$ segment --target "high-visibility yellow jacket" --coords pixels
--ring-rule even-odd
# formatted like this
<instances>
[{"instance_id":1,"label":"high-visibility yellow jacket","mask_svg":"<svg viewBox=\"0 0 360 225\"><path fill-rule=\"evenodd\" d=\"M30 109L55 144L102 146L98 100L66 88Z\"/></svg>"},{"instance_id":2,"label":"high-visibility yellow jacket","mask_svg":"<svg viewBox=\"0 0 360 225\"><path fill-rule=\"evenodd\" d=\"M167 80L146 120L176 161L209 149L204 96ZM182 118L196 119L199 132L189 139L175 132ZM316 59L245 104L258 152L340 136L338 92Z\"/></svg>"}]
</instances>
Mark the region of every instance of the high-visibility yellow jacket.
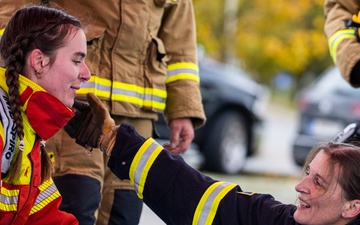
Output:
<instances>
[{"instance_id":1,"label":"high-visibility yellow jacket","mask_svg":"<svg viewBox=\"0 0 360 225\"><path fill-rule=\"evenodd\" d=\"M353 28L349 28L345 26L345 20L351 19L353 15L358 15L360 7L360 0L325 0L324 10L326 18L324 28L327 39L328 37L330 54L334 62L339 69L343 77L350 83L350 76L351 72L354 67L360 60L360 44L357 39ZM360 86L360 84L351 83L351 85L356 86Z\"/></svg>"},{"instance_id":2,"label":"high-visibility yellow jacket","mask_svg":"<svg viewBox=\"0 0 360 225\"><path fill-rule=\"evenodd\" d=\"M79 224L74 216L58 209L61 201L60 194L51 178L41 184L41 159L40 144L41 140L46 140L60 130L74 114L72 110L63 105L58 99L47 93L39 86L23 76L20 76L20 91L21 107L24 130L24 136L25 146L22 156L22 163L19 174L15 177L14 181L10 182L7 176L13 167L11 163L16 157L19 150L16 146L20 143L15 132L16 126L14 123L12 114L9 109L7 87L5 79L4 69L0 67L0 154L1 158L0 165L1 172L0 177L0 224L4 225L11 224L17 225L30 224L39 225L52 224L57 225L64 224L68 225Z\"/></svg>"}]
</instances>

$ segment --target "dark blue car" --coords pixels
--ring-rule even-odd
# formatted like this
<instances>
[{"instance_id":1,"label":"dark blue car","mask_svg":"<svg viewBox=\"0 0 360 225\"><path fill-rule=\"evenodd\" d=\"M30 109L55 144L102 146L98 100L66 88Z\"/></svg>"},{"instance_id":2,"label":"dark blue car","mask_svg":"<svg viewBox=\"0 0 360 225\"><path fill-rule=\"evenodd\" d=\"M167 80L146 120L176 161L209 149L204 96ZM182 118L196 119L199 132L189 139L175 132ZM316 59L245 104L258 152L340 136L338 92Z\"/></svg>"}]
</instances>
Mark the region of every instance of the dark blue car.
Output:
<instances>
[{"instance_id":1,"label":"dark blue car","mask_svg":"<svg viewBox=\"0 0 360 225\"><path fill-rule=\"evenodd\" d=\"M248 76L243 70L226 65L207 58L202 58L199 62L201 91L205 113L207 117L207 122L203 127L195 131L195 138L193 142L204 157L204 162L201 168L228 174L234 174L240 172L247 157L253 154L256 144L256 128L261 122L261 114L267 101L268 93L267 89L260 85ZM156 128L162 139L169 139L169 130L161 115L160 120L156 122Z\"/></svg>"}]
</instances>

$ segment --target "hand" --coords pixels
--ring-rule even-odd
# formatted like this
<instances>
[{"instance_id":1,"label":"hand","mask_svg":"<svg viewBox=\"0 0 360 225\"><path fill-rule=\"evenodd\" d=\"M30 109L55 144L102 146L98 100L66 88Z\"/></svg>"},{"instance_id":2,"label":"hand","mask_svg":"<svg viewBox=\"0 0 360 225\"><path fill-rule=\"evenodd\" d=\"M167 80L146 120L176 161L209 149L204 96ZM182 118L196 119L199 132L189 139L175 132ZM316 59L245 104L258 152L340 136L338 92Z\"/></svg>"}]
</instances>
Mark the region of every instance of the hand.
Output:
<instances>
[{"instance_id":1,"label":"hand","mask_svg":"<svg viewBox=\"0 0 360 225\"><path fill-rule=\"evenodd\" d=\"M108 133L103 136L99 142L99 147L101 151L106 153L107 156L110 156L116 141L116 136L118 131L120 127L119 125L114 125Z\"/></svg>"},{"instance_id":2,"label":"hand","mask_svg":"<svg viewBox=\"0 0 360 225\"><path fill-rule=\"evenodd\" d=\"M70 137L74 138L78 144L86 148L96 148L100 145L98 144L111 129L114 124L114 120L112 119L108 110L103 104L100 99L93 94L88 92L87 97L89 104L81 102L76 100L73 107L76 111L75 115L68 123L64 128Z\"/></svg>"},{"instance_id":3,"label":"hand","mask_svg":"<svg viewBox=\"0 0 360 225\"><path fill-rule=\"evenodd\" d=\"M175 119L170 122L169 126L171 130L170 143L166 143L163 147L167 150L174 154L178 154L183 152L188 148L192 141L194 137L194 129L190 118L181 118L179 119Z\"/></svg>"}]
</instances>

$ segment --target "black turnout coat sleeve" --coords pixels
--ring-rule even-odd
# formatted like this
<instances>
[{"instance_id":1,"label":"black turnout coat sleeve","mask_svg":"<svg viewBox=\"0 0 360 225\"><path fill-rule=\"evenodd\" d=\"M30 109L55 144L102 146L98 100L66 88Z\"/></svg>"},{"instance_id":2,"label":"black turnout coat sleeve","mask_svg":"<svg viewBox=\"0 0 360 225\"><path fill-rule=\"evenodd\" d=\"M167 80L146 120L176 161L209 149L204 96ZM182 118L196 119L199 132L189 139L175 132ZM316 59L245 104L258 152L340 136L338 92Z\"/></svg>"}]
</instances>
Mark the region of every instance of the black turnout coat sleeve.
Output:
<instances>
[{"instance_id":1,"label":"black turnout coat sleeve","mask_svg":"<svg viewBox=\"0 0 360 225\"><path fill-rule=\"evenodd\" d=\"M194 217L200 212L196 210L209 187L218 181L202 173L188 165L179 155L174 155L167 151L161 148L156 156L150 157L151 153L143 148L149 140L139 136L133 128L126 124L122 124L119 130L114 148L108 163L109 168L121 179L130 179L138 193L139 197L143 198L145 204L161 218L166 224L173 225L188 225L193 224ZM214 215L209 224L220 225L286 225L297 224L292 217L297 206L284 204L274 199L271 195L247 192L244 192L238 185L234 185L224 196L220 196L220 201ZM148 170L147 175L135 175L131 172L146 164L144 158L151 162L148 166ZM140 156L145 156L142 160L137 160ZM145 180L142 190L141 186L141 182ZM153 139L152 143L158 144Z\"/></svg>"}]
</instances>

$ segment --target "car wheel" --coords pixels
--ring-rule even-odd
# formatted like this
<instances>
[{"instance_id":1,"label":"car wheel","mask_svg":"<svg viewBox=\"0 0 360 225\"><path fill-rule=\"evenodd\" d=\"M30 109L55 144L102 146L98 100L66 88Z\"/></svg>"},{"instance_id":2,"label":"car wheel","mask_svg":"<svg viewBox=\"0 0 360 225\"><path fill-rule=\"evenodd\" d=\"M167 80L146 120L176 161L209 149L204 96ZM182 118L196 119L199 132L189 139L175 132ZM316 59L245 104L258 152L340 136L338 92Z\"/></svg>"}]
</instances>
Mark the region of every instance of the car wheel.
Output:
<instances>
[{"instance_id":1,"label":"car wheel","mask_svg":"<svg viewBox=\"0 0 360 225\"><path fill-rule=\"evenodd\" d=\"M249 138L248 139L247 125L242 115L233 111L228 111L219 116L211 127L208 135L203 146L204 147L203 151L205 159L205 168L214 171L229 174L235 174L241 171L244 165L247 155L248 142Z\"/></svg>"}]
</instances>

